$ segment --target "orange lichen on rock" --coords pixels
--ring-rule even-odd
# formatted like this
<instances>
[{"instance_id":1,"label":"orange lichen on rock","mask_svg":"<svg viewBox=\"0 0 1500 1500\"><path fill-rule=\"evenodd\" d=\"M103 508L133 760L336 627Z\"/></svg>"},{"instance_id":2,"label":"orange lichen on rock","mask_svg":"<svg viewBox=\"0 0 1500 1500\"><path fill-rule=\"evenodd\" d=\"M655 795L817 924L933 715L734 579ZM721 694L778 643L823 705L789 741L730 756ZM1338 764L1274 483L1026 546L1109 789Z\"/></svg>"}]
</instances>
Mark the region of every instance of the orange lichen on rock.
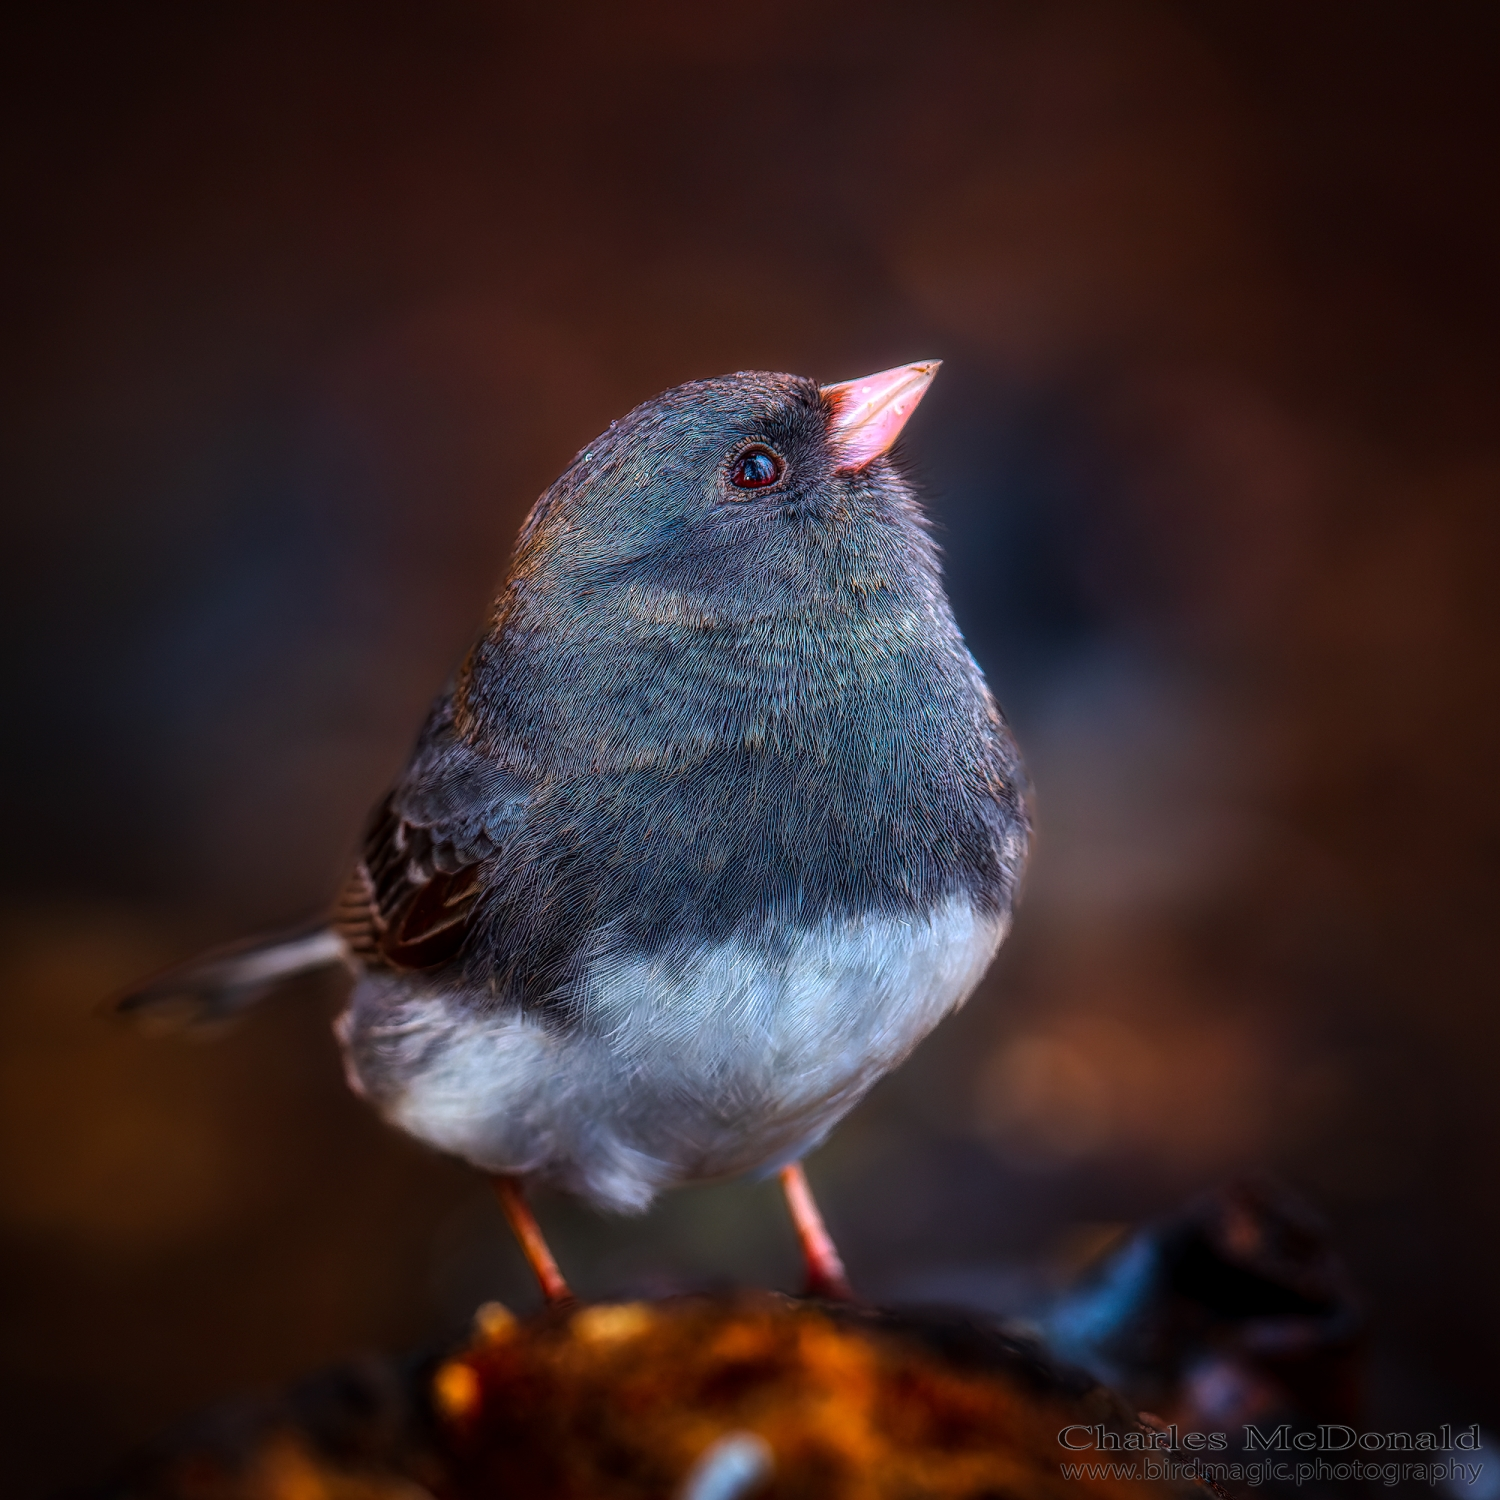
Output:
<instances>
[{"instance_id":1,"label":"orange lichen on rock","mask_svg":"<svg viewBox=\"0 0 1500 1500\"><path fill-rule=\"evenodd\" d=\"M729 1298L684 1298L661 1303L606 1304L545 1314L496 1340L485 1338L439 1371L439 1381L457 1390L456 1369L473 1372L463 1403L438 1395L450 1500L505 1494L568 1497L659 1497L689 1494L695 1465L728 1438L761 1444L767 1461L736 1493L776 1500L912 1496L1101 1496L1149 1500L1169 1487L1117 1480L1063 1479L1058 1432L1074 1422L1132 1430L1135 1418L1104 1388L1058 1371L1023 1345L976 1325L895 1318L759 1293Z\"/></svg>"},{"instance_id":2,"label":"orange lichen on rock","mask_svg":"<svg viewBox=\"0 0 1500 1500\"><path fill-rule=\"evenodd\" d=\"M1140 1448L1144 1430L1128 1406L1087 1375L1053 1362L1037 1345L963 1313L888 1312L759 1292L744 1293L557 1307L520 1321L497 1303L479 1308L468 1347L440 1358L360 1361L311 1379L270 1401L221 1409L137 1460L97 1495L98 1500L610 1500L1008 1500L1166 1500L1190 1487L1101 1477L1064 1478L1060 1465L1094 1457L1059 1445L1064 1426L1102 1426L1123 1435L1118 1458Z\"/></svg>"}]
</instances>

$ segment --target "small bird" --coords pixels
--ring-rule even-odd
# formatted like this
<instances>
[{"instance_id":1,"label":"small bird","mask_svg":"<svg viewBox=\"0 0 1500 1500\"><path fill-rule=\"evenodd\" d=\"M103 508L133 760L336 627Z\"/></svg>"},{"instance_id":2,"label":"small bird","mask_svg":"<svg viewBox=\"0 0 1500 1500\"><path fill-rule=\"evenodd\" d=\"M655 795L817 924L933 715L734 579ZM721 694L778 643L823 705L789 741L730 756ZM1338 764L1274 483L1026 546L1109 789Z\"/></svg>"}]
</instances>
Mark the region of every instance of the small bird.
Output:
<instances>
[{"instance_id":1,"label":"small bird","mask_svg":"<svg viewBox=\"0 0 1500 1500\"><path fill-rule=\"evenodd\" d=\"M1023 774L1012 736L952 616L925 517L889 452L940 365L928 360L835 385L767 371L689 382L641 404L577 455L525 521L486 628L430 713L408 765L374 813L331 921L213 954L148 982L119 1003L129 1013L189 1001L201 1015L233 1012L289 974L342 962L356 979L336 1028L349 1084L396 1127L493 1175L509 1220L549 1301L571 1295L524 1199L525 1183L548 1183L605 1209L639 1213L666 1187L779 1171L816 1295L849 1296L847 1278L799 1164L868 1090L974 989L1007 932L1030 834Z\"/></svg>"}]
</instances>

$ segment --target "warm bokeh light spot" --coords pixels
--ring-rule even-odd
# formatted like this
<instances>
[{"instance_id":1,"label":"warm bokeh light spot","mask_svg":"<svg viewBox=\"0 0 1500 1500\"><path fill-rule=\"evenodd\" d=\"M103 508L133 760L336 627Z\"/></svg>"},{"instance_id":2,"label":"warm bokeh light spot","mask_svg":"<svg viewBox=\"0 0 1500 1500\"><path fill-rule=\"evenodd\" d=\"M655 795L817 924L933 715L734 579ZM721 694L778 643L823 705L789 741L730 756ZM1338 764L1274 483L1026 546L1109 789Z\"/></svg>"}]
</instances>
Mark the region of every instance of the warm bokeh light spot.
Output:
<instances>
[{"instance_id":1,"label":"warm bokeh light spot","mask_svg":"<svg viewBox=\"0 0 1500 1500\"><path fill-rule=\"evenodd\" d=\"M1270 1091L1270 1061L1254 1031L1230 1019L1185 1013L1128 1022L1109 1015L1072 1014L1003 1042L982 1071L976 1111L981 1130L1011 1161L1056 1168L1096 1158L1142 1157L1174 1171L1218 1171L1253 1156L1268 1143L1264 1102Z\"/></svg>"},{"instance_id":2,"label":"warm bokeh light spot","mask_svg":"<svg viewBox=\"0 0 1500 1500\"><path fill-rule=\"evenodd\" d=\"M482 1392L478 1376L471 1365L461 1360L452 1360L440 1366L433 1378L434 1401L442 1415L450 1420L462 1422L471 1419L478 1411L482 1401Z\"/></svg>"}]
</instances>

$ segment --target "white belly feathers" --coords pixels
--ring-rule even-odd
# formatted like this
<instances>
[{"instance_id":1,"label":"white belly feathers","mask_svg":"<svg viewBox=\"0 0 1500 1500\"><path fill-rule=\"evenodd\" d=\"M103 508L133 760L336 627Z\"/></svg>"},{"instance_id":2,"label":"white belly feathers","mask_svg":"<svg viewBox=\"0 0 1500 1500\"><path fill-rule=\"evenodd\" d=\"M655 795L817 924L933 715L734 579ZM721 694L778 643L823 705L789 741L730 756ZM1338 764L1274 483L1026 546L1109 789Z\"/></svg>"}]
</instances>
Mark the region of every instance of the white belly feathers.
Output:
<instances>
[{"instance_id":1,"label":"white belly feathers","mask_svg":"<svg viewBox=\"0 0 1500 1500\"><path fill-rule=\"evenodd\" d=\"M927 920L872 916L806 928L775 961L734 940L703 951L690 962L637 958L596 964L562 1026L506 1010L482 1012L470 1000L418 988L419 980L377 975L363 977L337 1027L351 1084L405 1131L489 1171L533 1174L606 1207L638 1212L665 1186L778 1167L816 1143L868 1089L974 989L1005 933L1003 922L976 914L966 898L954 897Z\"/></svg>"}]
</instances>

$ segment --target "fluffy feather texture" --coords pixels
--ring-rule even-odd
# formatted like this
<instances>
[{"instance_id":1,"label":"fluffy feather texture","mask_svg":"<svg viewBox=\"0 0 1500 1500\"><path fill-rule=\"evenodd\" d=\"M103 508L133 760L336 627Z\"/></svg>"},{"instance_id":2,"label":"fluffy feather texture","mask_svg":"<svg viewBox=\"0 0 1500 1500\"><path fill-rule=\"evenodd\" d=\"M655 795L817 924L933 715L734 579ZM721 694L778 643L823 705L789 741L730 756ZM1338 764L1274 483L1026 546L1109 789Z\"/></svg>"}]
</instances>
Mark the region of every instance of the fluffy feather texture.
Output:
<instances>
[{"instance_id":1,"label":"fluffy feather texture","mask_svg":"<svg viewBox=\"0 0 1500 1500\"><path fill-rule=\"evenodd\" d=\"M710 947L616 957L590 966L571 1023L558 1026L514 1004L496 1008L450 991L433 995L378 974L363 979L339 1024L352 1085L407 1132L489 1170L538 1176L612 1210L639 1211L665 1186L775 1168L801 1157L977 983L1003 935L1003 924L978 916L963 897L954 897L925 920L876 916L800 927L774 951L736 938Z\"/></svg>"}]
</instances>

